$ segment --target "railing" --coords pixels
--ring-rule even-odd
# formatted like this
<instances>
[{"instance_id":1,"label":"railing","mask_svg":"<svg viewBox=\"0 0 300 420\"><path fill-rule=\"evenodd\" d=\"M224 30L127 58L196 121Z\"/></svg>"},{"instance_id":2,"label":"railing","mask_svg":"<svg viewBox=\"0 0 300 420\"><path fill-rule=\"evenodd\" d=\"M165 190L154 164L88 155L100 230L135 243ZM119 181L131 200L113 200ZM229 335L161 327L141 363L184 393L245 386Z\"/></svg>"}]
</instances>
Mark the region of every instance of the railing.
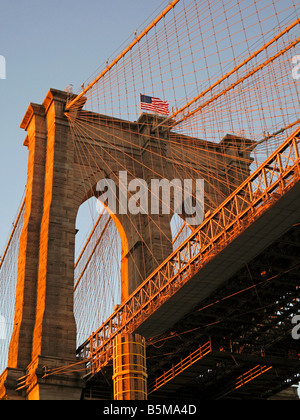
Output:
<instances>
[{"instance_id":1,"label":"railing","mask_svg":"<svg viewBox=\"0 0 300 420\"><path fill-rule=\"evenodd\" d=\"M166 371L163 375L156 379L154 383L150 385L148 390L148 394L150 394L158 389L186 370L191 366L212 352L212 346L210 341L209 341L185 358L180 361L177 365L173 366L170 370Z\"/></svg>"},{"instance_id":2,"label":"railing","mask_svg":"<svg viewBox=\"0 0 300 420\"><path fill-rule=\"evenodd\" d=\"M87 360L87 367L93 375L112 359L112 340L118 333L131 333L193 277L204 265L229 244L249 226L264 212L285 194L300 178L300 127L253 173L253 174L220 205L210 217L206 219L180 247L146 279L136 291L111 316L89 339L78 348L78 356L83 360Z\"/></svg>"},{"instance_id":3,"label":"railing","mask_svg":"<svg viewBox=\"0 0 300 420\"><path fill-rule=\"evenodd\" d=\"M273 369L273 367L271 366L262 366L258 365L242 375L238 377L236 381L228 385L220 394L215 397L216 400L223 398L227 395L253 381L264 374Z\"/></svg>"},{"instance_id":4,"label":"railing","mask_svg":"<svg viewBox=\"0 0 300 420\"><path fill-rule=\"evenodd\" d=\"M272 369L272 366L269 367L265 366L257 366L252 369L239 377L234 385L234 389L237 389L243 386L252 381L263 374Z\"/></svg>"}]
</instances>

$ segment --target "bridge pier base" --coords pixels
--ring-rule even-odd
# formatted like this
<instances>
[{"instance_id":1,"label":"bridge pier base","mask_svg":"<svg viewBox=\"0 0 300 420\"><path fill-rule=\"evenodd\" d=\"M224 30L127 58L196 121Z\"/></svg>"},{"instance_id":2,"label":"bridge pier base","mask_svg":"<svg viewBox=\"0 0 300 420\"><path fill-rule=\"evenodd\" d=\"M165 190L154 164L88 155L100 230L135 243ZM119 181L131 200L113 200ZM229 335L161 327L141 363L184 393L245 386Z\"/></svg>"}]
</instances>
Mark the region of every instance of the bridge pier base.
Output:
<instances>
[{"instance_id":1,"label":"bridge pier base","mask_svg":"<svg viewBox=\"0 0 300 420\"><path fill-rule=\"evenodd\" d=\"M18 386L19 380L25 374L25 370L14 368L7 368L0 377L0 400L12 400L10 401L25 400L25 394L17 390Z\"/></svg>"},{"instance_id":2,"label":"bridge pier base","mask_svg":"<svg viewBox=\"0 0 300 420\"><path fill-rule=\"evenodd\" d=\"M72 367L74 360L69 361L51 357L39 357L30 364L26 370L11 368L7 368L0 377L0 400L80 400L84 384L79 374L72 372Z\"/></svg>"},{"instance_id":3,"label":"bridge pier base","mask_svg":"<svg viewBox=\"0 0 300 420\"><path fill-rule=\"evenodd\" d=\"M25 378L27 399L30 400L80 400L83 386L84 385L78 373L72 372L72 366L75 360L69 361L51 357L43 357L39 356L27 367L27 374Z\"/></svg>"},{"instance_id":4,"label":"bridge pier base","mask_svg":"<svg viewBox=\"0 0 300 420\"><path fill-rule=\"evenodd\" d=\"M113 364L114 372L113 376L114 392L114 400L147 400L147 379L146 356L146 350L145 339L137 334L125 334L116 336L113 345Z\"/></svg>"}]
</instances>

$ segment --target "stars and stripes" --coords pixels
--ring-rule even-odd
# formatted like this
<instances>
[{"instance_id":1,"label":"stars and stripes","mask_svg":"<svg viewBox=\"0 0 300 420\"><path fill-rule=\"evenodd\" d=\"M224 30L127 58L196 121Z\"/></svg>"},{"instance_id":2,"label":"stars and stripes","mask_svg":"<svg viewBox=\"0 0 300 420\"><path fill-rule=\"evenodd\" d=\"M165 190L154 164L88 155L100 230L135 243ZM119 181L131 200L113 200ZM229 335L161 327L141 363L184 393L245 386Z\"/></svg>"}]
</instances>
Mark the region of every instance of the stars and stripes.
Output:
<instances>
[{"instance_id":1,"label":"stars and stripes","mask_svg":"<svg viewBox=\"0 0 300 420\"><path fill-rule=\"evenodd\" d=\"M146 110L151 111L155 113L166 115L169 115L169 103L161 100L161 99L148 96L141 94L140 96L141 106L141 110Z\"/></svg>"}]
</instances>

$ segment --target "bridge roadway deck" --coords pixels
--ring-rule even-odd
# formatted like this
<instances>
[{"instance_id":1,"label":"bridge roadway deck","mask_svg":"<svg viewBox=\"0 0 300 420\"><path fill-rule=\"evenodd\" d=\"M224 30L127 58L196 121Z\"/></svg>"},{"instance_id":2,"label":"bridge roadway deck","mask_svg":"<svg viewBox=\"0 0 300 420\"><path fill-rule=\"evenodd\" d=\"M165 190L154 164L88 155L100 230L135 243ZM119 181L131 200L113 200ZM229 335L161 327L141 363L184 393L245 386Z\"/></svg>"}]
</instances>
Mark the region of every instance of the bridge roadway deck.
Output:
<instances>
[{"instance_id":1,"label":"bridge roadway deck","mask_svg":"<svg viewBox=\"0 0 300 420\"><path fill-rule=\"evenodd\" d=\"M232 276L246 264L258 255L299 221L300 215L300 183L298 182L281 198L266 211L230 244L213 258L176 293L170 298L154 313L147 318L136 330L136 332L147 338L161 335L173 326L203 300L213 293L218 287Z\"/></svg>"},{"instance_id":2,"label":"bridge roadway deck","mask_svg":"<svg viewBox=\"0 0 300 420\"><path fill-rule=\"evenodd\" d=\"M299 383L299 371L300 343L291 336L291 316L299 309L300 241L300 227L298 222L282 236L235 274L175 325L168 333L147 342L147 356L149 400L170 399L200 400L223 399L262 399L277 398L277 393L287 389L291 390L286 398L298 399L289 386ZM88 382L84 394L84 399L113 398L112 389L112 363L110 363Z\"/></svg>"}]
</instances>

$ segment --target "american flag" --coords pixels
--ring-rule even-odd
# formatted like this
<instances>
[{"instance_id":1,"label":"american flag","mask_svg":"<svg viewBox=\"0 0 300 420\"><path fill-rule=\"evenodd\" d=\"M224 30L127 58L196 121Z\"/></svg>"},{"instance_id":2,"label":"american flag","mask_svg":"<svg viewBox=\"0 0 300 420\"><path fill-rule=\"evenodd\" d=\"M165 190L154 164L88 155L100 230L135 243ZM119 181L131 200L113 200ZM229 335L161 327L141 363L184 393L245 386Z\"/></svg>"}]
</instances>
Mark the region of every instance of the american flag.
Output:
<instances>
[{"instance_id":1,"label":"american flag","mask_svg":"<svg viewBox=\"0 0 300 420\"><path fill-rule=\"evenodd\" d=\"M148 96L140 94L141 100L141 109L144 110L153 111L153 112L165 115L169 115L169 103L167 102L162 101L161 99Z\"/></svg>"}]
</instances>

